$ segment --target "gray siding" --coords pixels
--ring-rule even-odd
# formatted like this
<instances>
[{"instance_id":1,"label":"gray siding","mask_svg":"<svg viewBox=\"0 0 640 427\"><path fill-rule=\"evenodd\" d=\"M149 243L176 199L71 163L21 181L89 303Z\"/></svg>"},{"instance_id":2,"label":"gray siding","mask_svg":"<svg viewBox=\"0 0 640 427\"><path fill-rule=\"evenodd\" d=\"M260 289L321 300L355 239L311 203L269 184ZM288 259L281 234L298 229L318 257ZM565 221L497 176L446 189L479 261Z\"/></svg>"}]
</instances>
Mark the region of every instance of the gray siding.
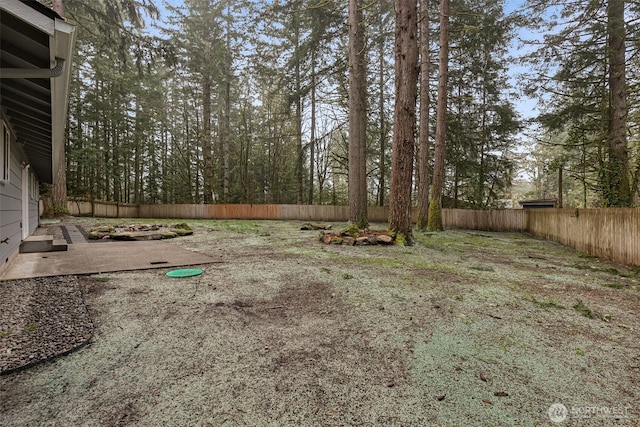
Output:
<instances>
[{"instance_id":1,"label":"gray siding","mask_svg":"<svg viewBox=\"0 0 640 427\"><path fill-rule=\"evenodd\" d=\"M11 256L18 251L22 238L22 221L23 217L22 206L22 197L28 198L28 235L33 234L39 224L39 209L37 185L32 186L28 185L29 190L23 195L22 188L23 184L22 180L23 174L21 151L14 141L12 136L10 154L10 178L8 182L0 183L0 241L8 239L6 243L0 243L0 269L5 266ZM36 178L33 173L29 171L29 180L26 184L32 184Z\"/></svg>"},{"instance_id":2,"label":"gray siding","mask_svg":"<svg viewBox=\"0 0 640 427\"><path fill-rule=\"evenodd\" d=\"M18 156L19 150L12 140L10 153L11 155L10 170L11 170L9 182L0 183L0 241L9 238L8 243L0 243L0 265L4 265L12 254L17 251L21 242L21 232L22 204L21 199L22 173L21 162Z\"/></svg>"}]
</instances>

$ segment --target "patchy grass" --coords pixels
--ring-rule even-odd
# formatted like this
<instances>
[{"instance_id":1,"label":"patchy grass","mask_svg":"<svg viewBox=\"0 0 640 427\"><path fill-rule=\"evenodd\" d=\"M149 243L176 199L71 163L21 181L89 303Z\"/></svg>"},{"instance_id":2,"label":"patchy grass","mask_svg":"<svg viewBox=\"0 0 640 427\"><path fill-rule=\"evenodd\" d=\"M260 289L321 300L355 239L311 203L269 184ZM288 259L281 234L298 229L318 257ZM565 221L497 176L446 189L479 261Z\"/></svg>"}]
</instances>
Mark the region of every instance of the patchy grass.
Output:
<instances>
[{"instance_id":1,"label":"patchy grass","mask_svg":"<svg viewBox=\"0 0 640 427\"><path fill-rule=\"evenodd\" d=\"M548 311L551 309L565 309L566 307L562 305L555 301L549 300L551 301L539 301L534 298L533 301L534 305L538 308Z\"/></svg>"},{"instance_id":2,"label":"patchy grass","mask_svg":"<svg viewBox=\"0 0 640 427\"><path fill-rule=\"evenodd\" d=\"M584 302L581 300L577 300L577 304L573 305L573 309L580 313L581 315L590 319L594 319L594 315L590 308L586 306Z\"/></svg>"},{"instance_id":3,"label":"patchy grass","mask_svg":"<svg viewBox=\"0 0 640 427\"><path fill-rule=\"evenodd\" d=\"M494 268L493 267L481 266L472 266L468 269L479 271L490 272L495 272Z\"/></svg>"},{"instance_id":4,"label":"patchy grass","mask_svg":"<svg viewBox=\"0 0 640 427\"><path fill-rule=\"evenodd\" d=\"M27 333L31 332L36 331L38 327L37 324L33 323L27 325L22 329L22 333Z\"/></svg>"},{"instance_id":5,"label":"patchy grass","mask_svg":"<svg viewBox=\"0 0 640 427\"><path fill-rule=\"evenodd\" d=\"M325 245L317 241L317 231L299 231L301 223L282 221L207 221L177 220L193 226L195 233L168 243L209 255L215 260L199 277L168 280L161 271L110 273L108 283L99 275L86 297L97 328L90 345L57 361L0 379L0 410L7 425L38 425L42 419L53 425L322 425L533 426L552 425L547 411L554 402L573 407L628 408L628 418L616 421L600 416L566 421L568 426L637 425L640 393L636 383L640 334L638 277L626 267L591 258L557 244L529 238L519 234L450 230L440 233L415 232L415 246L358 247ZM586 321L582 316L606 321ZM345 224L332 224L337 231Z\"/></svg>"}]
</instances>

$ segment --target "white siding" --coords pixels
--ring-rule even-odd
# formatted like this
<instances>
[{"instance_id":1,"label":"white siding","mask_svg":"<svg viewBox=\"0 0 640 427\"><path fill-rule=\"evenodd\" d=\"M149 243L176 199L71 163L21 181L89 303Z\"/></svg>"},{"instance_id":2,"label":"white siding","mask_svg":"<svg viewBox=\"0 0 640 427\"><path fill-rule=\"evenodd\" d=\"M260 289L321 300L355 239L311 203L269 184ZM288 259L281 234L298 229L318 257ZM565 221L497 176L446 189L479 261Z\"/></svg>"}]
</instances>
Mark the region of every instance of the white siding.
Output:
<instances>
[{"instance_id":1,"label":"white siding","mask_svg":"<svg viewBox=\"0 0 640 427\"><path fill-rule=\"evenodd\" d=\"M33 234L33 233L39 225L39 195L38 190L37 179L35 175L31 171L30 176L31 181L29 186L30 190L28 195L29 199L29 235Z\"/></svg>"}]
</instances>

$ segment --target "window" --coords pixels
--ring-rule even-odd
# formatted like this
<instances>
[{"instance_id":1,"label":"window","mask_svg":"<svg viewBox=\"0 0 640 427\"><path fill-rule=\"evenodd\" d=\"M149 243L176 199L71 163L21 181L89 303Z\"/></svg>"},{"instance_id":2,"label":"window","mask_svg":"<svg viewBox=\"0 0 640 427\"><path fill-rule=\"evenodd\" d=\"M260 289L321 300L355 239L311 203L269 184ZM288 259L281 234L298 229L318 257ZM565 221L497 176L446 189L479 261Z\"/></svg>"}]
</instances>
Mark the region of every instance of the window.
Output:
<instances>
[{"instance_id":1,"label":"window","mask_svg":"<svg viewBox=\"0 0 640 427\"><path fill-rule=\"evenodd\" d=\"M33 201L38 199L38 182L35 174L34 173L30 173L30 197Z\"/></svg>"},{"instance_id":2,"label":"window","mask_svg":"<svg viewBox=\"0 0 640 427\"><path fill-rule=\"evenodd\" d=\"M8 182L10 175L10 136L8 128L4 122L0 122L0 182Z\"/></svg>"}]
</instances>

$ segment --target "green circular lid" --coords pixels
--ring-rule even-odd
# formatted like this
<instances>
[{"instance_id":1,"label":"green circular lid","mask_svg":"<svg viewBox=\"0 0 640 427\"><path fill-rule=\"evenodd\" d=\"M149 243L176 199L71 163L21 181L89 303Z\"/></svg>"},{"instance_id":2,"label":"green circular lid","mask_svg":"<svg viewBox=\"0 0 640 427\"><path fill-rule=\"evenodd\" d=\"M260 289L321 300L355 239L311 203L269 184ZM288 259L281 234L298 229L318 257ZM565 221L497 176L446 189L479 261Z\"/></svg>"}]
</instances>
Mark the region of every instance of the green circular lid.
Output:
<instances>
[{"instance_id":1,"label":"green circular lid","mask_svg":"<svg viewBox=\"0 0 640 427\"><path fill-rule=\"evenodd\" d=\"M177 270L173 270L166 273L166 276L171 277L177 278L188 277L196 276L202 274L203 270L199 269L179 269Z\"/></svg>"}]
</instances>

